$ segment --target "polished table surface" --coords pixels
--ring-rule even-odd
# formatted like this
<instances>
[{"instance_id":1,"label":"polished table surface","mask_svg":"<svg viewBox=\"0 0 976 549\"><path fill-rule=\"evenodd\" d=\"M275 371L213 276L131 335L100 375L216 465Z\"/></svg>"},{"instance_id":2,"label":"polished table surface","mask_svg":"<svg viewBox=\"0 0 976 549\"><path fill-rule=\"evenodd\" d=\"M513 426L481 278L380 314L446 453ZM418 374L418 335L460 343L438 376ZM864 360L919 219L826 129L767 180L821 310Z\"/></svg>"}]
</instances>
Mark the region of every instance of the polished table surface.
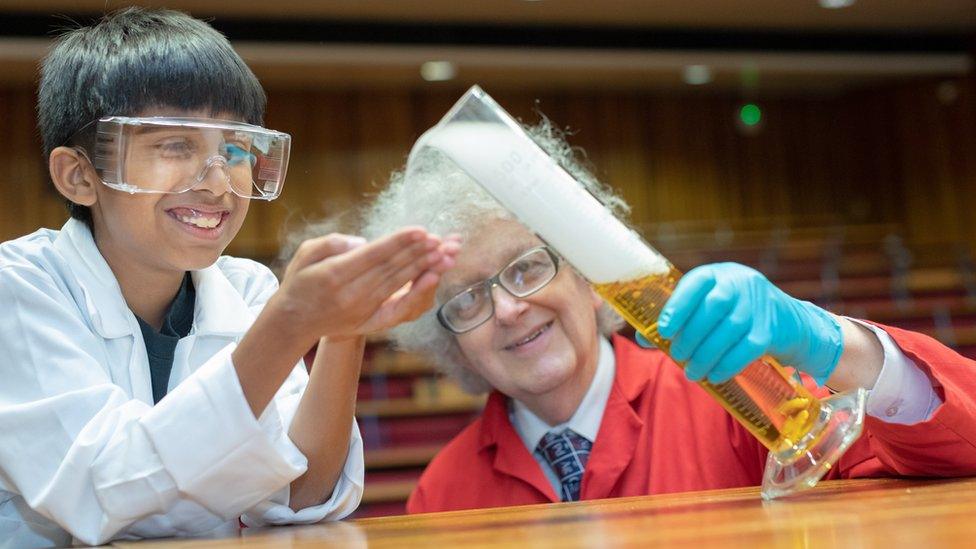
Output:
<instances>
[{"instance_id":1,"label":"polished table surface","mask_svg":"<svg viewBox=\"0 0 976 549\"><path fill-rule=\"evenodd\" d=\"M976 547L976 478L952 480L913 480L871 479L824 482L805 494L771 502L761 501L758 487L556 504L376 518L300 527L244 529L240 537L220 539L169 540L116 544L144 548L160 545L202 547L347 547L440 549L447 546L482 547L600 547L666 545L680 546L829 547Z\"/></svg>"}]
</instances>

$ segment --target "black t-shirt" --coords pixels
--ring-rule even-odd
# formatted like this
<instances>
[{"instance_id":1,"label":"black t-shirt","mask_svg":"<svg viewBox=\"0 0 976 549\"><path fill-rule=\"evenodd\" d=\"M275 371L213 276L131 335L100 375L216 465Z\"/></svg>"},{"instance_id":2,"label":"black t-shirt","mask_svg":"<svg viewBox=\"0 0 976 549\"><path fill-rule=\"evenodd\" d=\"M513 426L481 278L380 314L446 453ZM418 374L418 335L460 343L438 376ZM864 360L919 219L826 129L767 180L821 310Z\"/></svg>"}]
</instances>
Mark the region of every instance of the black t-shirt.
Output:
<instances>
[{"instance_id":1,"label":"black t-shirt","mask_svg":"<svg viewBox=\"0 0 976 549\"><path fill-rule=\"evenodd\" d=\"M195 289L189 272L187 272L179 290L164 318L160 332L156 332L154 328L136 315L145 343L148 355L154 403L158 403L166 394L177 344L180 339L188 335L192 327L195 298Z\"/></svg>"}]
</instances>

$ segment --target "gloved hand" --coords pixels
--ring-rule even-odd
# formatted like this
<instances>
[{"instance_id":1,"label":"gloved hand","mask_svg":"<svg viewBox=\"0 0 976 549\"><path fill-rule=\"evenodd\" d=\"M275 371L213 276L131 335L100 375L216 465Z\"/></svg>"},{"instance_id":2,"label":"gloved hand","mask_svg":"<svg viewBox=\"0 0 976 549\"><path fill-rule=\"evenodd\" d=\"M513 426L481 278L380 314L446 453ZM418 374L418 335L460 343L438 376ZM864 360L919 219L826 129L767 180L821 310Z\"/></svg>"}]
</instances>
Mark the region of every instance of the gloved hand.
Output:
<instances>
[{"instance_id":1,"label":"gloved hand","mask_svg":"<svg viewBox=\"0 0 976 549\"><path fill-rule=\"evenodd\" d=\"M719 263L695 268L681 278L674 292L659 315L658 332L663 338L671 340L670 356L677 361L686 363L685 375L695 382L705 377L712 383L721 383L731 378L760 356L767 355L809 374L819 385L823 385L833 371L843 351L841 328L837 320L824 310L808 302L797 300L784 293L754 269L736 263Z\"/></svg>"}]
</instances>

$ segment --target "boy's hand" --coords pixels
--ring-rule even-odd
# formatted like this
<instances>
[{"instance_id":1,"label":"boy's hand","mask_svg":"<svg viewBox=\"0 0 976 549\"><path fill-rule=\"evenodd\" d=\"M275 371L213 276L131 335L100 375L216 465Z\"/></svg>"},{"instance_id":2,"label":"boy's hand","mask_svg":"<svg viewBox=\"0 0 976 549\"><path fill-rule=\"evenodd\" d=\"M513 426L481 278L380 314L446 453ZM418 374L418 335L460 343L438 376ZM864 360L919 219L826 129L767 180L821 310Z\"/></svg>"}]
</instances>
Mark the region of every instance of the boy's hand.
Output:
<instances>
[{"instance_id":1,"label":"boy's hand","mask_svg":"<svg viewBox=\"0 0 976 549\"><path fill-rule=\"evenodd\" d=\"M370 243L359 237L335 234L308 240L301 245L285 272L280 290L272 299L274 305L297 330L308 331L310 341L326 336L334 339L357 336L386 329L417 317L433 304L434 292L441 275L452 266L460 247L457 236L442 240L420 228L406 228Z\"/></svg>"}]
</instances>

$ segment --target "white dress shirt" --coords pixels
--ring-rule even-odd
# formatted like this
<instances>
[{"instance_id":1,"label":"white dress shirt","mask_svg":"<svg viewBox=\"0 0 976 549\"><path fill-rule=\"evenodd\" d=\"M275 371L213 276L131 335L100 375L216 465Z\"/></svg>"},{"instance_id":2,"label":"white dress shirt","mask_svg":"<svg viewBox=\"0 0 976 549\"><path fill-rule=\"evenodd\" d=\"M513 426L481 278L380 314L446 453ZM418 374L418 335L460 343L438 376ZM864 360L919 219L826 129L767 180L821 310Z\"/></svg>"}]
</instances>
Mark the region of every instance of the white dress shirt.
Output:
<instances>
[{"instance_id":1,"label":"white dress shirt","mask_svg":"<svg viewBox=\"0 0 976 549\"><path fill-rule=\"evenodd\" d=\"M231 353L277 286L275 276L264 266L249 260L224 257L208 268L191 273L197 294L191 333L178 341L167 396L154 407L146 349L137 320L126 304L116 280L83 222L71 219L60 232L45 229L0 245L0 351L4 361L0 381L0 547L100 544L113 539L210 534L237 530L239 516L248 524L304 523L344 517L355 509L361 497L364 473L362 443L355 421L343 471L328 502L295 512L288 507L289 483L307 470L307 460L286 433L308 380L306 369L298 363L259 419L254 417L245 399L231 359Z\"/></svg>"},{"instance_id":2,"label":"white dress shirt","mask_svg":"<svg viewBox=\"0 0 976 549\"><path fill-rule=\"evenodd\" d=\"M866 413L888 423L912 424L929 419L942 402L934 390L929 379L897 346L889 335L880 328L855 319L850 319L868 328L878 337L884 350L884 364L874 387L870 390L866 404ZM558 432L567 427L595 443L615 375L615 353L609 341L601 337L596 371L592 382L579 406L569 420L562 424L551 426L532 412L522 403L514 399L509 399L509 418L526 447L539 464L556 493L560 493L561 485L558 477L541 454L535 451L543 436L550 431Z\"/></svg>"},{"instance_id":3,"label":"white dress shirt","mask_svg":"<svg viewBox=\"0 0 976 549\"><path fill-rule=\"evenodd\" d=\"M510 399L510 420L529 452L540 465L556 494L561 494L561 484L558 476L540 453L535 451L543 436L550 431L558 432L568 427L591 442L596 440L606 404L615 379L615 356L613 348L608 340L602 337L599 340L599 352L596 370L592 381L579 406L569 420L559 425L551 426L532 412L518 400Z\"/></svg>"}]
</instances>

